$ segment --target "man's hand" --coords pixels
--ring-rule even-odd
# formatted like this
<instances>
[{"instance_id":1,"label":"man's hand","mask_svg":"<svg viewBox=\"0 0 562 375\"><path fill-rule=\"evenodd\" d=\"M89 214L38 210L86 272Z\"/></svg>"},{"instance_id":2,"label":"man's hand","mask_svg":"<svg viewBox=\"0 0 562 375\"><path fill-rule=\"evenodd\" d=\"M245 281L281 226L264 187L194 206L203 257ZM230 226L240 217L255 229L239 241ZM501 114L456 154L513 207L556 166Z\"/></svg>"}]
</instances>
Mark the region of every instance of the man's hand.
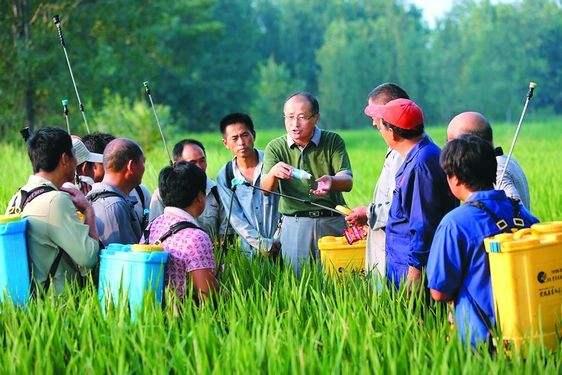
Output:
<instances>
[{"instance_id":1,"label":"man's hand","mask_svg":"<svg viewBox=\"0 0 562 375\"><path fill-rule=\"evenodd\" d=\"M368 220L367 213L367 207L363 206L361 206L353 209L351 213L345 217L346 222L351 226L362 226L366 225Z\"/></svg>"},{"instance_id":2,"label":"man's hand","mask_svg":"<svg viewBox=\"0 0 562 375\"><path fill-rule=\"evenodd\" d=\"M77 210L83 213L91 206L90 202L88 201L83 193L76 188L72 188L62 187L61 188L60 190L65 192L69 194L71 199Z\"/></svg>"},{"instance_id":3,"label":"man's hand","mask_svg":"<svg viewBox=\"0 0 562 375\"><path fill-rule=\"evenodd\" d=\"M310 190L311 193L316 196L321 197L327 196L331 190L332 186L332 176L325 175L315 180L316 181L315 188Z\"/></svg>"},{"instance_id":4,"label":"man's hand","mask_svg":"<svg viewBox=\"0 0 562 375\"><path fill-rule=\"evenodd\" d=\"M414 267L410 266L408 268L408 273L406 279L407 284L409 285L413 285L417 284L421 281L422 271Z\"/></svg>"},{"instance_id":5,"label":"man's hand","mask_svg":"<svg viewBox=\"0 0 562 375\"><path fill-rule=\"evenodd\" d=\"M281 243L279 242L274 242L269 252L269 256L275 258L280 255L281 249Z\"/></svg>"},{"instance_id":6,"label":"man's hand","mask_svg":"<svg viewBox=\"0 0 562 375\"><path fill-rule=\"evenodd\" d=\"M291 178L291 172L293 168L292 166L283 162L278 162L277 164L272 167L269 173L279 179L286 180L292 179Z\"/></svg>"}]
</instances>

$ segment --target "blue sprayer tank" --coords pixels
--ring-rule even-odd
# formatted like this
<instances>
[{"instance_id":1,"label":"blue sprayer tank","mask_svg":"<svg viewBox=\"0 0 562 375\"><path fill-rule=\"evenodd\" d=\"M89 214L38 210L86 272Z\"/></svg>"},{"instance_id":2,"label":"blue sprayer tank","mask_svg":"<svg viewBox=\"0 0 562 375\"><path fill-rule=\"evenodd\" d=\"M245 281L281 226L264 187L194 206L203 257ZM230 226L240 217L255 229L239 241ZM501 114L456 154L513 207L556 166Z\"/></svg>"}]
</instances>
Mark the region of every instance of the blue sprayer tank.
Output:
<instances>
[{"instance_id":1,"label":"blue sprayer tank","mask_svg":"<svg viewBox=\"0 0 562 375\"><path fill-rule=\"evenodd\" d=\"M156 303L161 304L164 286L164 273L169 253L162 251L133 251L131 245L111 244L101 252L98 296L104 310L110 296L113 304L118 304L122 297L126 295L133 320L142 307L144 295L148 292L153 292ZM132 245L137 247L140 245Z\"/></svg>"},{"instance_id":2,"label":"blue sprayer tank","mask_svg":"<svg viewBox=\"0 0 562 375\"><path fill-rule=\"evenodd\" d=\"M7 297L16 305L23 306L27 304L30 294L30 279L26 232L28 221L20 215L2 215L0 218L0 301L4 301Z\"/></svg>"}]
</instances>

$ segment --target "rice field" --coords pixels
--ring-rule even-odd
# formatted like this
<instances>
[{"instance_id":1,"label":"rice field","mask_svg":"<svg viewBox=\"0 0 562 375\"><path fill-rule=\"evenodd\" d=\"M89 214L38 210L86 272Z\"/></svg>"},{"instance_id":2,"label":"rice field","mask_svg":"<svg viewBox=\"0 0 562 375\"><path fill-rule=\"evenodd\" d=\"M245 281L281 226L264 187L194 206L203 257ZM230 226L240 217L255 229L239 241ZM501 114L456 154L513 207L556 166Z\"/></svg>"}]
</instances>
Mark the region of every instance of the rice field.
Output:
<instances>
[{"instance_id":1,"label":"rice field","mask_svg":"<svg viewBox=\"0 0 562 375\"><path fill-rule=\"evenodd\" d=\"M130 321L126 308L114 308L103 316L93 287L78 291L71 287L61 296L31 302L26 309L19 309L7 303L0 305L0 373L100 373L170 373L259 373L444 373L562 373L562 347L553 353L539 347L531 347L526 359L514 352L509 356L502 352L491 358L485 351L474 352L463 346L448 323L446 309L440 305L423 303L419 296L376 290L374 280L356 275L334 280L327 278L318 267L308 267L298 280L289 269L262 258L248 260L234 248L229 253L221 280L221 291L211 303L198 306L190 302L177 305L168 294L166 306L162 309L147 302L137 321ZM514 154L526 172L530 185L532 211L543 221L562 219L562 177L559 160L562 137L561 119L526 123ZM354 190L345 196L350 207L368 203L385 154L385 146L375 130L341 132L350 153L354 174ZM0 205L3 209L12 193L25 182L31 171L23 145L3 144L0 148L4 163L0 169ZM209 165L208 173L211 178L230 157L217 134L195 135L206 145ZM158 171L166 162L166 156L155 139L155 148L148 152L145 182L151 189L155 187ZM514 129L512 125L495 125L495 143L508 149ZM268 140L282 133L278 131L258 131L257 146L264 147ZM444 144L445 128L431 127L428 132L438 144ZM192 133L171 136L170 143Z\"/></svg>"}]
</instances>

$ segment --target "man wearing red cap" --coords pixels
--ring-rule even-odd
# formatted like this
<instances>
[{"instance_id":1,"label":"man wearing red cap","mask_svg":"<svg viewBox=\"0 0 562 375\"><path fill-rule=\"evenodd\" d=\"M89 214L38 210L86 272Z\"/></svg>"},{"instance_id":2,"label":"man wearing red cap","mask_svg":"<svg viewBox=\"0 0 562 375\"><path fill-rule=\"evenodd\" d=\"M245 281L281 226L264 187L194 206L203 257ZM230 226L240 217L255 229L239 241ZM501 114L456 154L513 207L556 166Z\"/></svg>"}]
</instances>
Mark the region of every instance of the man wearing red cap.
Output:
<instances>
[{"instance_id":1,"label":"man wearing red cap","mask_svg":"<svg viewBox=\"0 0 562 375\"><path fill-rule=\"evenodd\" d=\"M455 198L450 194L445 175L439 164L440 149L424 132L424 119L422 109L414 102L407 99L395 99L384 105L369 104L365 109L365 114L373 119L373 126L378 129L388 146L401 154L406 159L395 176L396 186L394 191L386 229L386 276L391 283L398 287L405 278L410 283L420 279L422 270L426 265L433 236L436 228L443 216L457 205Z\"/></svg>"}]
</instances>

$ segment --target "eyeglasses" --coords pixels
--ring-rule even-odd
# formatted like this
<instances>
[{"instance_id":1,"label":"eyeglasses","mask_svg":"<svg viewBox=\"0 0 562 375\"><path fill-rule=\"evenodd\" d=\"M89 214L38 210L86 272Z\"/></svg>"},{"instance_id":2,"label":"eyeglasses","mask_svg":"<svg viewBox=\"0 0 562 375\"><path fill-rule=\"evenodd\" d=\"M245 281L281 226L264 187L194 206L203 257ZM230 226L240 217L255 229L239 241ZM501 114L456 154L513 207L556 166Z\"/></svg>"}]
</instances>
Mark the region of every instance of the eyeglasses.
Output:
<instances>
[{"instance_id":1,"label":"eyeglasses","mask_svg":"<svg viewBox=\"0 0 562 375\"><path fill-rule=\"evenodd\" d=\"M315 114L306 115L301 113L301 114L294 116L296 115L284 115L285 122L286 121L291 121L291 122L295 120L298 122L307 121L311 119L311 118L315 116Z\"/></svg>"}]
</instances>

